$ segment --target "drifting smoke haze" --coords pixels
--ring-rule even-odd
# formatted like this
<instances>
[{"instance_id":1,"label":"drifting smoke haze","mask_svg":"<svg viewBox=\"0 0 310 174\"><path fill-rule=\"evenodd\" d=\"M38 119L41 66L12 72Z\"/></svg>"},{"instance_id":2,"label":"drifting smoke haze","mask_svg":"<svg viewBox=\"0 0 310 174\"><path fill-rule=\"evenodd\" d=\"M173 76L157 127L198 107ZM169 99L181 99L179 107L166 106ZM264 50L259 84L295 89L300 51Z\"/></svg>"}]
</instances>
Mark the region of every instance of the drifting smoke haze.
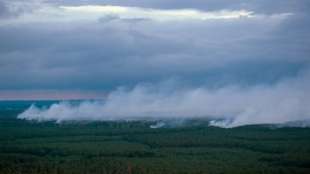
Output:
<instances>
[{"instance_id":1,"label":"drifting smoke haze","mask_svg":"<svg viewBox=\"0 0 310 174\"><path fill-rule=\"evenodd\" d=\"M306 121L310 118L310 96L307 91L310 87L310 73L307 71L294 78L284 80L272 85L259 85L247 87L235 86L226 86L216 89L210 89L205 87L193 88L178 88L174 85L165 83L158 85L139 85L131 90L121 88L111 93L104 102L90 102L86 101L77 105L73 105L67 102L63 102L55 104L45 109L38 108L34 105L18 116L21 119L41 121L55 121L59 123L66 121L86 121L149 120L180 119L199 119L201 118L211 120L210 124L214 126L225 127L234 127L243 125L258 124L281 124L298 121ZM308 125L304 122L303 127Z\"/></svg>"}]
</instances>

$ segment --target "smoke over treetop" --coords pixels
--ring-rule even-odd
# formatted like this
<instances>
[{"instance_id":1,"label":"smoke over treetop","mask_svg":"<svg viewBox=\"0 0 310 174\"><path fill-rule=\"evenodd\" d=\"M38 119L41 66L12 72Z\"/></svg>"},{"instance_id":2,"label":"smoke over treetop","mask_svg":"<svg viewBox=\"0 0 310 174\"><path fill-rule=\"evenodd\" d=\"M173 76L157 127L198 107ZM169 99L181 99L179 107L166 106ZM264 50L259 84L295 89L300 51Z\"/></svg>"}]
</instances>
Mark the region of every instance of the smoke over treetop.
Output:
<instances>
[{"instance_id":1,"label":"smoke over treetop","mask_svg":"<svg viewBox=\"0 0 310 174\"><path fill-rule=\"evenodd\" d=\"M309 71L294 79L287 79L270 86L253 86L249 87L229 86L216 89L209 89L204 87L196 88L187 88L181 89L177 87L161 85L155 88L149 85L139 85L131 90L120 89L111 93L104 102L83 102L78 105L74 105L64 102L53 104L49 109L42 109L32 106L17 117L21 119L44 121L57 121L55 122L84 120L91 121L118 120L154 120L169 119L173 118L178 119L185 119L202 118L214 120L211 124L224 127L231 127L250 124L275 124L310 119L310 106L309 94L307 90L310 86L309 79ZM225 120L220 123L215 120Z\"/></svg>"}]
</instances>

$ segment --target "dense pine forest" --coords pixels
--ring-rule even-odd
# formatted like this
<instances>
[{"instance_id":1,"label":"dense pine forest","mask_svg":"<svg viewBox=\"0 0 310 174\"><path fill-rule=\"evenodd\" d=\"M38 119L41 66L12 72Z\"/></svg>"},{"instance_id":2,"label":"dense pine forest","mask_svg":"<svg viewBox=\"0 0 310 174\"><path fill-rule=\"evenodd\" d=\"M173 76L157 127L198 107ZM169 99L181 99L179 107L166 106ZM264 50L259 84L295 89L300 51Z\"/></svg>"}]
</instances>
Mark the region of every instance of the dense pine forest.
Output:
<instances>
[{"instance_id":1,"label":"dense pine forest","mask_svg":"<svg viewBox=\"0 0 310 174\"><path fill-rule=\"evenodd\" d=\"M39 123L15 119L17 115L28 105L24 103L19 103L7 108L2 102L0 113L0 174L135 174L175 174L180 173L205 174L231 174L268 173L277 174L310 173L310 128L277 128L269 126L246 126L230 129L211 127L204 123L198 124L186 124L182 126L153 129L149 126L154 122L80 122L57 124L50 122Z\"/></svg>"}]
</instances>

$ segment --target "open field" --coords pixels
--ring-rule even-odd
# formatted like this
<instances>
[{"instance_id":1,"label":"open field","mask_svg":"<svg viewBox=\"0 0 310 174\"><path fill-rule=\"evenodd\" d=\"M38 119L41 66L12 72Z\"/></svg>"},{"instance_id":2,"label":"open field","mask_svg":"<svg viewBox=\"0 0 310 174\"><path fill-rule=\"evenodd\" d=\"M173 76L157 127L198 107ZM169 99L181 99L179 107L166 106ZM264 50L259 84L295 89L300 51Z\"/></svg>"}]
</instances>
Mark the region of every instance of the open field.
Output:
<instances>
[{"instance_id":1,"label":"open field","mask_svg":"<svg viewBox=\"0 0 310 174\"><path fill-rule=\"evenodd\" d=\"M231 129L225 129L208 126L204 124L171 128L150 129L151 122L105 122L56 124L51 122L39 123L29 122L16 119L17 114L23 111L30 103L0 102L0 174L7 174L71 174L82 174L111 173L115 174L146 173L162 174L185 173L212 173L216 174L233 173L268 173L277 174L310 173L310 128L284 128L274 129L264 126L247 126Z\"/></svg>"}]
</instances>

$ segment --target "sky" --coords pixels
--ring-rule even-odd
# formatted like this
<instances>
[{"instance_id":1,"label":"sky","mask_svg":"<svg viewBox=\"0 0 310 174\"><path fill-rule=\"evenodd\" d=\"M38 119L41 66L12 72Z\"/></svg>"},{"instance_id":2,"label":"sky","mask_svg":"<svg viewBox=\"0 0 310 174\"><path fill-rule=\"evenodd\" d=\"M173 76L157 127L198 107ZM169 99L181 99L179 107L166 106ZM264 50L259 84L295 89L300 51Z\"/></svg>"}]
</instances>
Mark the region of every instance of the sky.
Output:
<instances>
[{"instance_id":1,"label":"sky","mask_svg":"<svg viewBox=\"0 0 310 174\"><path fill-rule=\"evenodd\" d=\"M129 93L142 86L150 86L160 92L162 88L168 88L172 91L193 91L200 89L208 91L216 91L234 86L240 89L251 90L259 88L279 89L275 87L283 85L289 94L292 90L307 93L310 57L310 0L251 0L191 0L105 0L0 0L0 100L33 99L73 99L106 98L109 94L113 94L120 89L126 89ZM295 100L301 100L304 105L308 105L309 101L298 98L296 93Z\"/></svg>"}]
</instances>

